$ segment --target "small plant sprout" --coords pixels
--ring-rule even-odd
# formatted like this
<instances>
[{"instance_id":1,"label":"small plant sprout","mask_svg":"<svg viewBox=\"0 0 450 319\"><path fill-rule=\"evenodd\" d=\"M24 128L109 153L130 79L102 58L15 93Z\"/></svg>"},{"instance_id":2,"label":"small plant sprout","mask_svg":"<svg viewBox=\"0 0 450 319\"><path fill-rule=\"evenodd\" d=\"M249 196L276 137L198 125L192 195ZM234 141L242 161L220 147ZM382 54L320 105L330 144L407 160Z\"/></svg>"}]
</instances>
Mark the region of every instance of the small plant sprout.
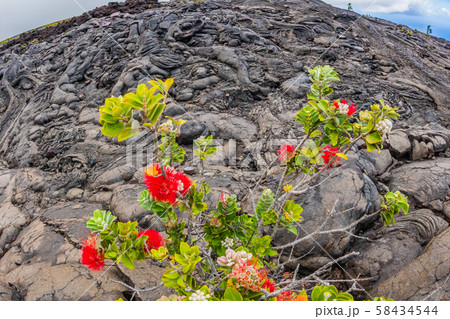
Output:
<instances>
[{"instance_id":1,"label":"small plant sprout","mask_svg":"<svg viewBox=\"0 0 450 319\"><path fill-rule=\"evenodd\" d=\"M194 153L201 161L200 160L201 169L201 173L205 172L204 171L204 161L209 157L213 155L217 150L217 148L211 145L213 141L213 136L211 135L207 137L202 136L195 140L194 141L194 142L197 147L194 151Z\"/></svg>"}]
</instances>

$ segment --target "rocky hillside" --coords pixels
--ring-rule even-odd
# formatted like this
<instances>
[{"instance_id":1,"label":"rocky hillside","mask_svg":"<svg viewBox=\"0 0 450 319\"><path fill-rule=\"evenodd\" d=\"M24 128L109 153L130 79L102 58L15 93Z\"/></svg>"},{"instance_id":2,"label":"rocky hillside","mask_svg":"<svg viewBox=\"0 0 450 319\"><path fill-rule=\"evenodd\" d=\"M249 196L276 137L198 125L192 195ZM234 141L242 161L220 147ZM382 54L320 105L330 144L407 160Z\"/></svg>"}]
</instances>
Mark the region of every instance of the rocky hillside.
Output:
<instances>
[{"instance_id":1,"label":"rocky hillside","mask_svg":"<svg viewBox=\"0 0 450 319\"><path fill-rule=\"evenodd\" d=\"M380 154L370 154L355 146L347 165L313 192L296 199L304 208L304 228L311 232L323 223L326 213L339 197L338 209L346 212L328 220L324 227L331 228L349 224L363 215L372 213L379 204L379 194L401 189L409 198L413 212L399 219L394 227L382 227L379 219L351 230L372 240L354 240L349 235L321 237L295 248L294 256L308 255L300 261L303 275L354 249L362 254L344 264L345 271L338 267L325 278L356 276L370 279L360 282L370 294L402 300L438 300L450 297L450 193L450 42L425 35L400 25L335 8L317 0L227 0L205 1L201 4L161 3L140 0L127 2L132 11L121 5L113 5L60 26L39 31L3 46L0 52L0 300L111 300L131 298L131 291L117 281L139 288L155 286L164 269L142 262L134 272L115 265L100 279L79 263L80 243L87 234L85 223L96 208L110 209L122 221L137 219L141 227L148 227L152 220L135 200L143 188L141 167L147 163L126 155L127 144L101 136L98 109L106 97L122 95L151 79L173 77L175 81L166 115L187 119L179 141L188 147L188 159L180 169L192 166L192 140L202 134L212 134L223 141L223 158L209 168L205 174L214 191L212 202L222 188L243 198L273 160L281 140L299 138L299 128L293 120L309 89L307 70L316 65L330 64L340 75L342 80L334 85L334 98L347 98L361 110L380 99L399 109L402 116ZM264 187L275 187L281 171L271 167L255 194ZM142 294L141 299L154 299L168 291L163 288ZM150 147L146 138L137 141L138 150ZM280 244L292 239L288 233L276 239ZM361 291L359 298L369 298Z\"/></svg>"}]
</instances>

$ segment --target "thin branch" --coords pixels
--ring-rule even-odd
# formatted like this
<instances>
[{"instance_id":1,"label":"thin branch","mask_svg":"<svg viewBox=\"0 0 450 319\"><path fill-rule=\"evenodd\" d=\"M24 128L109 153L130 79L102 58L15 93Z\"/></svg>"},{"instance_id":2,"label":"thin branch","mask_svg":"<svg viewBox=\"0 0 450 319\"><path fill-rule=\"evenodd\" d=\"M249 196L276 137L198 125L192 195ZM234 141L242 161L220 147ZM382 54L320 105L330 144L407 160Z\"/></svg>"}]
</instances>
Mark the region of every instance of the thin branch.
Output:
<instances>
[{"instance_id":1,"label":"thin branch","mask_svg":"<svg viewBox=\"0 0 450 319\"><path fill-rule=\"evenodd\" d=\"M260 299L261 300L265 300L276 296L282 293L295 288L299 286L305 282L310 281L315 278L314 277L314 276L318 276L322 274L335 264L341 261L351 257L354 256L359 255L359 252L352 252L348 254L347 254L336 259L328 263L317 270L314 273L307 276L299 280L294 280L284 287L271 293L263 295Z\"/></svg>"},{"instance_id":2,"label":"thin branch","mask_svg":"<svg viewBox=\"0 0 450 319\"><path fill-rule=\"evenodd\" d=\"M182 196L180 192L177 191L176 193L178 198L182 201L188 213L188 222L187 237L187 241L188 243L192 243L192 231L193 215L189 204L186 200L184 196Z\"/></svg>"},{"instance_id":3,"label":"thin branch","mask_svg":"<svg viewBox=\"0 0 450 319\"><path fill-rule=\"evenodd\" d=\"M268 210L272 208L274 204L278 202L279 194L283 185L286 175L288 171L288 166L286 165L285 169L281 177L274 197L275 199L274 201L271 205ZM273 239L277 232L280 224L281 217L281 213L277 213L277 219L276 224L275 224L273 233L271 234L271 238ZM309 137L309 132L297 146L293 152L295 154L298 150L306 141Z\"/></svg>"},{"instance_id":4,"label":"thin branch","mask_svg":"<svg viewBox=\"0 0 450 319\"><path fill-rule=\"evenodd\" d=\"M314 249L314 247L313 247L306 253L299 257L293 258L295 259L290 259L290 258L286 261L280 264L274 268L270 269L269 272L272 272L281 268L290 263L294 263L309 255ZM282 252L280 252L280 257L282 254ZM293 251L293 246L292 249Z\"/></svg>"},{"instance_id":5,"label":"thin branch","mask_svg":"<svg viewBox=\"0 0 450 319\"><path fill-rule=\"evenodd\" d=\"M252 208L252 212L254 212L254 215L257 221L257 232L258 236L262 236L263 234L263 228L262 230L263 224L262 219L259 219L258 215L256 211L256 207L255 203L254 196L252 189L249 188L249 193L251 196ZM254 232L253 232L248 241L247 245L249 244L254 235Z\"/></svg>"},{"instance_id":6,"label":"thin branch","mask_svg":"<svg viewBox=\"0 0 450 319\"><path fill-rule=\"evenodd\" d=\"M292 278L294 279L292 280L296 280L299 268L300 268L300 263L298 263L296 268L294 272L294 274Z\"/></svg>"},{"instance_id":7,"label":"thin branch","mask_svg":"<svg viewBox=\"0 0 450 319\"><path fill-rule=\"evenodd\" d=\"M371 218L379 214L381 210L379 210L369 215L365 215L352 223L346 226L346 227L328 230L324 230L324 231L317 230L311 233L306 236L296 240L290 243L272 248L273 249L278 250L282 249L296 245L301 242L305 241L317 235L336 233L340 232L344 232L349 234L353 236L357 236L347 231L356 226L361 222Z\"/></svg>"},{"instance_id":8,"label":"thin branch","mask_svg":"<svg viewBox=\"0 0 450 319\"><path fill-rule=\"evenodd\" d=\"M206 251L206 249L202 248L201 247L201 251L204 255L208 261L213 271L214 275L218 276L218 272L215 266L210 254L211 254L211 249L208 250L210 251ZM199 246L200 248L200 245Z\"/></svg>"},{"instance_id":9,"label":"thin branch","mask_svg":"<svg viewBox=\"0 0 450 319\"><path fill-rule=\"evenodd\" d=\"M346 165L342 165L338 167L332 172L333 173L327 175L323 180L318 183L314 185L307 185L309 186L301 190L295 191L296 187L291 191L289 193L294 195L298 195L303 194L310 190L320 186L326 182L326 181L335 176L336 176L336 173L340 171L342 168L346 167ZM282 198L281 196L280 199Z\"/></svg>"},{"instance_id":10,"label":"thin branch","mask_svg":"<svg viewBox=\"0 0 450 319\"><path fill-rule=\"evenodd\" d=\"M137 289L121 281L115 280L111 278L105 277L106 279L110 281L121 285L133 291L133 295L131 299L133 299L134 295L138 294L137 295L141 298L141 293L145 292L149 292L157 289L163 286L163 282L161 282L157 285L149 288L141 289Z\"/></svg>"}]
</instances>

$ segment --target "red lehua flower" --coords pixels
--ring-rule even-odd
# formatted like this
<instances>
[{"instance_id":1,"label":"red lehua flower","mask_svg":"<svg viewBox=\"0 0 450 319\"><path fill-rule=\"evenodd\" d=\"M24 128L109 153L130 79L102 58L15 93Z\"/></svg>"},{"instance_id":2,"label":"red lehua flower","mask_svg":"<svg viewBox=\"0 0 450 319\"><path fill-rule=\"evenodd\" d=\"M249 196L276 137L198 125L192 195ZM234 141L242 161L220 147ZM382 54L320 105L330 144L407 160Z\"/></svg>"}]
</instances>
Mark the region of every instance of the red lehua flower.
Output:
<instances>
[{"instance_id":1,"label":"red lehua flower","mask_svg":"<svg viewBox=\"0 0 450 319\"><path fill-rule=\"evenodd\" d=\"M141 237L142 236L148 236L148 240L147 238L144 248L144 249L147 254L151 254L151 250L153 249L158 250L158 248L164 245L164 241L162 237L159 233L158 231L152 230L144 230L146 231L139 232L137 236L137 238Z\"/></svg>"},{"instance_id":2,"label":"red lehua flower","mask_svg":"<svg viewBox=\"0 0 450 319\"><path fill-rule=\"evenodd\" d=\"M191 180L185 175L176 171L171 166L165 166L166 178L161 174L161 170L159 164L154 164L145 170L144 181L148 188L149 192L155 200L162 202L168 202L173 204L178 200L177 193L178 191L183 197L187 194L192 184Z\"/></svg>"},{"instance_id":3,"label":"red lehua flower","mask_svg":"<svg viewBox=\"0 0 450 319\"><path fill-rule=\"evenodd\" d=\"M356 111L356 108L353 103L349 106L349 108L347 114L349 116L353 115Z\"/></svg>"},{"instance_id":4,"label":"red lehua flower","mask_svg":"<svg viewBox=\"0 0 450 319\"><path fill-rule=\"evenodd\" d=\"M87 239L83 244L81 260L81 263L88 266L88 268L95 271L99 271L103 269L105 264L104 259L103 253L100 252L95 245L95 240L89 239Z\"/></svg>"},{"instance_id":5,"label":"red lehua flower","mask_svg":"<svg viewBox=\"0 0 450 319\"><path fill-rule=\"evenodd\" d=\"M283 144L279 150L278 149L279 159L282 162L286 162L294 156L295 146L293 145L287 144Z\"/></svg>"},{"instance_id":6,"label":"red lehua flower","mask_svg":"<svg viewBox=\"0 0 450 319\"><path fill-rule=\"evenodd\" d=\"M322 150L324 154L322 157L324 160L324 164L326 165L335 157L339 150L338 148L333 148L329 145L326 145L326 146L322 148ZM342 158L337 158L333 160L336 161L342 160L340 159Z\"/></svg>"},{"instance_id":7,"label":"red lehua flower","mask_svg":"<svg viewBox=\"0 0 450 319\"><path fill-rule=\"evenodd\" d=\"M293 295L293 292L289 290L290 291L286 291L276 296L278 302L279 301L293 301L297 298L295 297L297 296Z\"/></svg>"},{"instance_id":8,"label":"red lehua flower","mask_svg":"<svg viewBox=\"0 0 450 319\"><path fill-rule=\"evenodd\" d=\"M333 101L333 105L334 105L336 109L339 109L339 104L336 100L334 103Z\"/></svg>"},{"instance_id":9,"label":"red lehua flower","mask_svg":"<svg viewBox=\"0 0 450 319\"><path fill-rule=\"evenodd\" d=\"M344 99L342 99L341 103L343 104L347 104L347 101Z\"/></svg>"},{"instance_id":10,"label":"red lehua flower","mask_svg":"<svg viewBox=\"0 0 450 319\"><path fill-rule=\"evenodd\" d=\"M265 289L270 292L270 293L275 291L275 285L273 281L271 280L267 280L263 283L262 288Z\"/></svg>"}]
</instances>

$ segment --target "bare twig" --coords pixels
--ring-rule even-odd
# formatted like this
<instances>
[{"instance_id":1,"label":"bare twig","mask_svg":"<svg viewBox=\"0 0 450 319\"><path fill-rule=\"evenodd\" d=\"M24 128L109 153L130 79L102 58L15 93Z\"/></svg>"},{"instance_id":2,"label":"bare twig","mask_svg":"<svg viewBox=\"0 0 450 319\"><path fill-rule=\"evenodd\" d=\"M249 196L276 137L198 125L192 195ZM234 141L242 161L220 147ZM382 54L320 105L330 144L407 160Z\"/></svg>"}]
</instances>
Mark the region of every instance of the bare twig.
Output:
<instances>
[{"instance_id":1,"label":"bare twig","mask_svg":"<svg viewBox=\"0 0 450 319\"><path fill-rule=\"evenodd\" d=\"M185 197L181 195L181 193L177 191L176 193L178 198L182 201L188 213L188 222L187 237L187 241L188 243L192 243L192 233L193 215L189 204L186 200Z\"/></svg>"},{"instance_id":2,"label":"bare twig","mask_svg":"<svg viewBox=\"0 0 450 319\"><path fill-rule=\"evenodd\" d=\"M214 275L218 276L218 272L211 257L211 249L208 250L210 251L206 251L206 249L202 248L201 247L201 251L204 255L208 261L208 263L209 263Z\"/></svg>"},{"instance_id":3,"label":"bare twig","mask_svg":"<svg viewBox=\"0 0 450 319\"><path fill-rule=\"evenodd\" d=\"M278 201L279 195L280 192L284 182L286 175L288 171L288 166L286 165L285 169L281 177L274 197L275 199L271 206L270 206L268 210L270 210L273 206ZM273 239L278 231L278 230L280 223L281 217L281 213L277 213L277 219L276 223L274 227L274 231L272 232L271 237ZM296 147L294 151L293 150L294 155L298 150L306 141L309 137L309 132Z\"/></svg>"},{"instance_id":4,"label":"bare twig","mask_svg":"<svg viewBox=\"0 0 450 319\"><path fill-rule=\"evenodd\" d=\"M287 244L271 248L277 250L278 250L282 249L296 245L301 242L305 241L317 235L329 234L333 233L344 232L352 236L357 236L348 231L352 228L356 226L361 222L371 218L379 214L381 210L379 210L369 215L365 215L352 223L342 228L321 231L317 230L311 233L304 237L298 239L292 242Z\"/></svg>"},{"instance_id":5,"label":"bare twig","mask_svg":"<svg viewBox=\"0 0 450 319\"><path fill-rule=\"evenodd\" d=\"M132 291L133 291L133 298L136 293L141 299L141 293L145 292L149 292L157 289L162 286L163 286L163 282L161 282L157 285L149 288L139 289L133 287L121 281L115 280L111 278L105 277L106 279L110 281L121 285Z\"/></svg>"},{"instance_id":6,"label":"bare twig","mask_svg":"<svg viewBox=\"0 0 450 319\"><path fill-rule=\"evenodd\" d=\"M312 274L298 280L294 280L290 282L284 287L273 292L265 295L260 298L260 300L265 300L276 296L282 293L295 288L306 282L311 280L327 271L331 267L335 264L340 262L353 256L359 255L359 252L352 252L336 259L328 263L317 270ZM278 285L286 283L283 282Z\"/></svg>"}]
</instances>

